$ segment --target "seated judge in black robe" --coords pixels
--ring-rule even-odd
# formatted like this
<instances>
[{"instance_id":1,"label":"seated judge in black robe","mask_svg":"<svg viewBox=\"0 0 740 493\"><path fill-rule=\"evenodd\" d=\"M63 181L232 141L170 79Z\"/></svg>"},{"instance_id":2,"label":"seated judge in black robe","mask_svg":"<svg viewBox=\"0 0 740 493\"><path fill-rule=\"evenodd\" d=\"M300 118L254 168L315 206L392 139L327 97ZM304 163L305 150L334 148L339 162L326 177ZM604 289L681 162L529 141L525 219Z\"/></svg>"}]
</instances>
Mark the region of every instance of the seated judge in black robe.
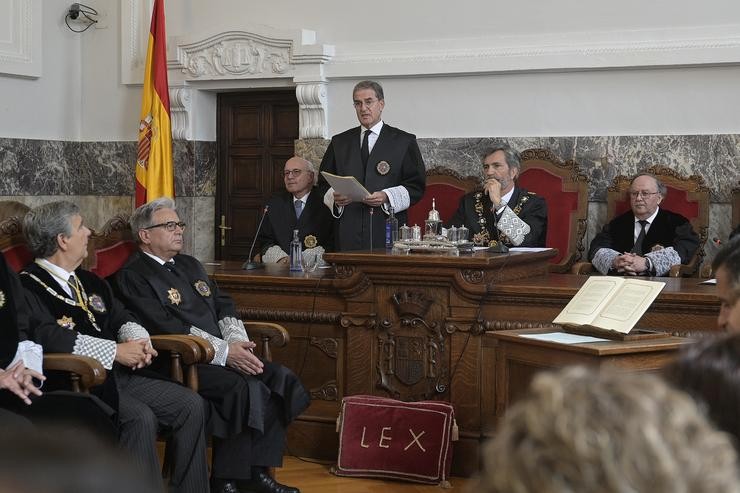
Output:
<instances>
[{"instance_id":1,"label":"seated judge in black robe","mask_svg":"<svg viewBox=\"0 0 740 493\"><path fill-rule=\"evenodd\" d=\"M0 254L0 390L0 427L14 428L28 423L25 418L39 424L53 421L56 426L86 428L111 441L118 435L114 420L115 411L95 396L61 390L42 392L37 386L46 378L42 375L41 346L27 340L21 340L29 333L30 314L24 291L16 273L8 265L4 257ZM43 321L37 317L36 324L54 327L53 321L47 319Z\"/></svg>"},{"instance_id":2,"label":"seated judge in black robe","mask_svg":"<svg viewBox=\"0 0 740 493\"><path fill-rule=\"evenodd\" d=\"M260 360L251 350L256 346L249 339L232 300L211 281L199 261L181 253L184 223L180 222L172 199L161 198L139 207L132 216L131 224L141 249L133 255L115 277L114 285L122 300L153 331L166 334L191 334L208 340L215 348L215 355L210 364L198 366L199 392L211 406L210 430L214 437L213 476L220 491L230 491L237 486L241 489L290 493L299 490L276 483L267 473L267 468L281 465L287 425L308 407L310 398L295 374L283 366Z\"/></svg>"},{"instance_id":3,"label":"seated judge in black robe","mask_svg":"<svg viewBox=\"0 0 740 493\"><path fill-rule=\"evenodd\" d=\"M205 409L202 399L195 393L146 369L156 354L150 343L148 333L112 294L108 284L94 274L79 267L87 253L87 242L91 231L84 225L78 206L66 201L47 203L32 210L24 218L24 233L36 260L24 268L20 276L33 313L51 318L57 323L31 326L30 337L43 346L45 351L77 354L91 357L99 361L108 372L105 383L92 391L109 404L117 407L121 446L130 453L141 471L151 478L152 484L161 484L161 473L156 448L157 432L159 428L170 430L172 435L170 451L173 464L169 480L170 491L199 493L208 490L208 477L206 464Z\"/></svg>"},{"instance_id":4,"label":"seated judge in black robe","mask_svg":"<svg viewBox=\"0 0 740 493\"><path fill-rule=\"evenodd\" d=\"M667 191L665 186L652 174L638 174L630 183L630 196L631 210L617 217L604 226L601 232L595 236L591 243L587 258L601 274L666 276L673 265L685 264L689 262L699 246L699 238L686 217L658 207Z\"/></svg>"},{"instance_id":5,"label":"seated judge in black robe","mask_svg":"<svg viewBox=\"0 0 740 493\"><path fill-rule=\"evenodd\" d=\"M334 245L333 238L334 220L329 210L324 206L321 195L316 189L318 174L311 162L295 156L287 161L284 167L284 176L285 190L274 193L267 204L266 216L258 238L262 261L266 263L289 263L290 244L293 238L293 231L297 229L303 255L320 256L326 251L331 252Z\"/></svg>"},{"instance_id":6,"label":"seated judge in black robe","mask_svg":"<svg viewBox=\"0 0 740 493\"><path fill-rule=\"evenodd\" d=\"M509 247L545 247L547 228L547 207L544 198L515 186L515 181L519 173L521 160L519 153L506 144L499 144L487 150L483 158L483 171L484 175L483 190L471 192L462 197L457 211L448 223L449 226L465 226L469 231L469 239L479 246L496 246L499 241Z\"/></svg>"}]
</instances>

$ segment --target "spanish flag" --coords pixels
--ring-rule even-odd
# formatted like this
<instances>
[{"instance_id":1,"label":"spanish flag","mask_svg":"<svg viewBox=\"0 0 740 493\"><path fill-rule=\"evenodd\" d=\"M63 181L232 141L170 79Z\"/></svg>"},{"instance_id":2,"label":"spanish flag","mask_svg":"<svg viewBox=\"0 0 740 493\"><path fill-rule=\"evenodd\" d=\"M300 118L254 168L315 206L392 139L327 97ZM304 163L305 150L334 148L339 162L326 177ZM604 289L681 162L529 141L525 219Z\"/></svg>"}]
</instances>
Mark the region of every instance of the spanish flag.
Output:
<instances>
[{"instance_id":1,"label":"spanish flag","mask_svg":"<svg viewBox=\"0 0 740 493\"><path fill-rule=\"evenodd\" d=\"M164 196L174 198L174 176L172 152L172 141L166 57L166 46L164 0L155 0L153 9L146 61L138 137L138 148L136 168L136 196L135 203L137 207L149 201Z\"/></svg>"}]
</instances>

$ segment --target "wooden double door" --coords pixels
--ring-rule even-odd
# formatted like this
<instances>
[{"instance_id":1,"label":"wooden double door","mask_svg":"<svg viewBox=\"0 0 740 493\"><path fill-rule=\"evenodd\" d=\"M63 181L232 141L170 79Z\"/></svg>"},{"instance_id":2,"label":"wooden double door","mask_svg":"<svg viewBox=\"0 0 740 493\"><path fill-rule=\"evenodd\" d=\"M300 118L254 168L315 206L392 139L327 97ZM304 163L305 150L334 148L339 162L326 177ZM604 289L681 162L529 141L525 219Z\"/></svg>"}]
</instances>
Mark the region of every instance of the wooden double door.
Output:
<instances>
[{"instance_id":1,"label":"wooden double door","mask_svg":"<svg viewBox=\"0 0 740 493\"><path fill-rule=\"evenodd\" d=\"M282 173L285 161L294 154L294 144L299 135L298 106L294 89L225 93L218 95L217 123L218 127L218 172L216 202L215 255L217 259L246 260L250 250L264 206L274 191L284 188Z\"/></svg>"}]
</instances>

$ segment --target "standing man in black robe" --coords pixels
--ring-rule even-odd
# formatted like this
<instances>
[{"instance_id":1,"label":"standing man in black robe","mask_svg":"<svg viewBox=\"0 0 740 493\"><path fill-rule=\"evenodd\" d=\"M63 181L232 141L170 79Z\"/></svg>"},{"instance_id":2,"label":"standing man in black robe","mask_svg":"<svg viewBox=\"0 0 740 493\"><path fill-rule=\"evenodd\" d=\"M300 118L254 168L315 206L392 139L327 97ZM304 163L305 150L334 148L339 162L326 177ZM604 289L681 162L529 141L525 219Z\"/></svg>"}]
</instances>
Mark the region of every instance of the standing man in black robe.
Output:
<instances>
[{"instance_id":1,"label":"standing man in black robe","mask_svg":"<svg viewBox=\"0 0 740 493\"><path fill-rule=\"evenodd\" d=\"M338 251L368 249L372 238L372 248L385 246L385 220L392 206L400 225L405 223L409 206L419 201L423 195L426 183L425 166L415 136L386 124L381 119L385 101L382 87L375 81L362 81L355 86L353 92L353 104L361 126L350 129L333 137L320 166L321 170L340 176L354 176L371 194L361 202L354 202L348 197L337 193L322 180L325 204L337 220L335 224L335 246ZM370 231L372 220L372 236Z\"/></svg>"},{"instance_id":2,"label":"standing man in black robe","mask_svg":"<svg viewBox=\"0 0 740 493\"><path fill-rule=\"evenodd\" d=\"M199 392L211 406L211 418L209 428L213 436L212 492L299 493L298 489L277 483L268 473L268 468L281 466L287 425L309 406L310 397L294 373L281 365L263 361L252 352L255 344L250 341L231 298L220 292L216 284L211 281L200 262L191 256L181 254L185 223L181 222L172 199L161 198L140 206L131 217L131 225L140 247L116 275L114 283L124 303L153 331L166 334L191 334L208 340L215 349L214 359L207 365L198 365Z\"/></svg>"}]
</instances>

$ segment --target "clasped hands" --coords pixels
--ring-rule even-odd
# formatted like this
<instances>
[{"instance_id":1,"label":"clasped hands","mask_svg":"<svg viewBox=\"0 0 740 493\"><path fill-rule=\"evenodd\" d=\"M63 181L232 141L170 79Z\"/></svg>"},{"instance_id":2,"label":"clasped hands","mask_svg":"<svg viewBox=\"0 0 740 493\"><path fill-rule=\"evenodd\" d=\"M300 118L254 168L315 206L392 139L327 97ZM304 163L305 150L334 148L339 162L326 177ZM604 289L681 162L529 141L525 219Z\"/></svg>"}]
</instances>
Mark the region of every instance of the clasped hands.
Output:
<instances>
[{"instance_id":1,"label":"clasped hands","mask_svg":"<svg viewBox=\"0 0 740 493\"><path fill-rule=\"evenodd\" d=\"M153 358L158 355L157 351L152 347L149 339L142 338L117 344L115 359L116 362L133 370L143 368L151 364Z\"/></svg>"},{"instance_id":2,"label":"clasped hands","mask_svg":"<svg viewBox=\"0 0 740 493\"><path fill-rule=\"evenodd\" d=\"M618 256L614 260L612 264L613 269L620 273L623 273L627 275L637 275L646 271L648 267L645 257L629 252Z\"/></svg>"},{"instance_id":3,"label":"clasped hands","mask_svg":"<svg viewBox=\"0 0 740 493\"><path fill-rule=\"evenodd\" d=\"M43 381L47 378L33 370L26 368L22 360L20 360L5 370L0 370L0 389L6 389L15 394L28 405L32 403L29 397L32 394L41 396L42 392L33 382L33 378Z\"/></svg>"},{"instance_id":4,"label":"clasped hands","mask_svg":"<svg viewBox=\"0 0 740 493\"><path fill-rule=\"evenodd\" d=\"M255 375L263 373L264 363L252 352L256 345L253 341L238 341L229 343L229 351L227 356L226 365L243 371L249 374Z\"/></svg>"},{"instance_id":5,"label":"clasped hands","mask_svg":"<svg viewBox=\"0 0 740 493\"><path fill-rule=\"evenodd\" d=\"M387 194L383 191L377 191L364 198L362 201L365 204L372 207L376 207L380 206L388 201ZM333 195L334 200L334 204L338 206L346 206L353 202L352 199L345 195L340 194L335 192Z\"/></svg>"}]
</instances>

